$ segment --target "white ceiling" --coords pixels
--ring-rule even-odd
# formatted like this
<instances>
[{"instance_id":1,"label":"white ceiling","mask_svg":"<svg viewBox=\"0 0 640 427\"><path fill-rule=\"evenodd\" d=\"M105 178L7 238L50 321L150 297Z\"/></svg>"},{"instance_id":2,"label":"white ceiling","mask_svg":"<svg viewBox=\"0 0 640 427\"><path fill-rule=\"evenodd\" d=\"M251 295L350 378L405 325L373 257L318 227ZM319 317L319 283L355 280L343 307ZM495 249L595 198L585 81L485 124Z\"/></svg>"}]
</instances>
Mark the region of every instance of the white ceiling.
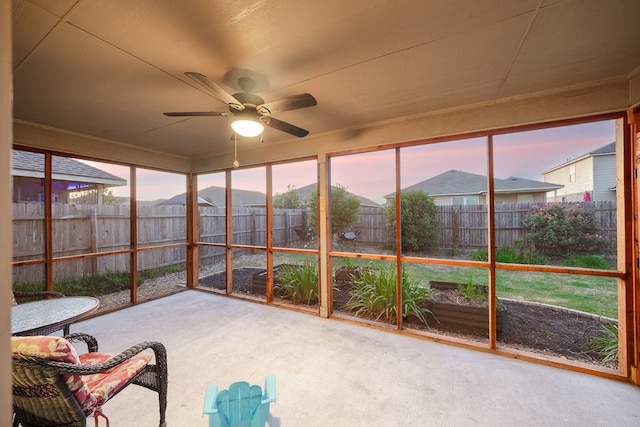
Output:
<instances>
[{"instance_id":1,"label":"white ceiling","mask_svg":"<svg viewBox=\"0 0 640 427\"><path fill-rule=\"evenodd\" d=\"M355 129L383 121L629 75L640 67L640 5L638 0L387 0L236 0L232 1L186 0L13 0L14 118L194 159L208 154L214 144L228 145L231 136L230 117L167 118L163 111L228 111L226 106L184 75L187 70L204 74L231 93L238 92L237 76L254 75L261 79L256 91L266 102L305 92L315 95L318 106L273 115L279 119L309 130L314 135L345 129ZM283 132L267 128L265 142L302 142Z\"/></svg>"}]
</instances>

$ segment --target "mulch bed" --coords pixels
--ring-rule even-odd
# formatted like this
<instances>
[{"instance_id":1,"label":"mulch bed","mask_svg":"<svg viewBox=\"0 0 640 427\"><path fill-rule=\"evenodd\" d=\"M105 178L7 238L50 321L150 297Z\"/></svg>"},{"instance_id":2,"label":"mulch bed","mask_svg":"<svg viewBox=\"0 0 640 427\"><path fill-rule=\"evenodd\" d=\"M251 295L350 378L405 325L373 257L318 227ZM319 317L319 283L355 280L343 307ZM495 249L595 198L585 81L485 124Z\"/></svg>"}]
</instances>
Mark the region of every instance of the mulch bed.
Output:
<instances>
[{"instance_id":1,"label":"mulch bed","mask_svg":"<svg viewBox=\"0 0 640 427\"><path fill-rule=\"evenodd\" d=\"M507 310L507 328L498 335L498 343L503 346L564 358L571 360L601 365L602 356L589 351L594 338L602 334L603 323L596 318L582 315L546 306L510 300L503 302ZM263 297L252 293L252 285L253 275L265 271L259 268L238 268L233 270L233 286L234 292ZM218 273L200 279L200 286L221 290L225 290L226 280L225 273ZM469 330L459 330L447 328L440 328L436 325L430 325L432 332L440 332L473 338L486 339L486 333Z\"/></svg>"}]
</instances>

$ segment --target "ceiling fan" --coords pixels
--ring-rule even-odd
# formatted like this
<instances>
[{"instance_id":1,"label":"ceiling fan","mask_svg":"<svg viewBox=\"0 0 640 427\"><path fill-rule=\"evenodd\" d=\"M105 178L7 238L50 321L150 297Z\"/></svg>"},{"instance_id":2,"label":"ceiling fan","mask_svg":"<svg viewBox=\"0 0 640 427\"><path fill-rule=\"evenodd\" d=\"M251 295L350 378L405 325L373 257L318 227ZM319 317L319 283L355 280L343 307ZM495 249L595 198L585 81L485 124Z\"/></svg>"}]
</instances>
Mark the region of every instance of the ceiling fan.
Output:
<instances>
[{"instance_id":1,"label":"ceiling fan","mask_svg":"<svg viewBox=\"0 0 640 427\"><path fill-rule=\"evenodd\" d=\"M165 112L164 115L172 117L191 116L233 116L238 119L231 126L238 132L235 126L238 121L247 121L252 122L254 126L258 125L259 131L252 135L244 136L256 136L262 132L262 124L271 128L279 130L301 138L308 135L309 131L272 117L272 114L309 107L317 105L317 101L312 95L305 93L266 103L260 96L252 93L256 83L251 77L239 77L238 84L243 91L232 95L204 75L192 72L185 72L185 75L198 83L217 99L227 104L230 112Z\"/></svg>"}]
</instances>

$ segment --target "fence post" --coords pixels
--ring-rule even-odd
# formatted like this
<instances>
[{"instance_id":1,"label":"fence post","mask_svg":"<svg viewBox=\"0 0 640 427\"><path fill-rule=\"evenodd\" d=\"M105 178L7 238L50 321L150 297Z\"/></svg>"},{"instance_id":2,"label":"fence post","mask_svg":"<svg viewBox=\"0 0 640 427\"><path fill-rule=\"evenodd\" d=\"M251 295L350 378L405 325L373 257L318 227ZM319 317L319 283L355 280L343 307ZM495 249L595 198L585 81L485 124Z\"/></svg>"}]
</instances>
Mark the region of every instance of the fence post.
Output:
<instances>
[{"instance_id":1,"label":"fence post","mask_svg":"<svg viewBox=\"0 0 640 427\"><path fill-rule=\"evenodd\" d=\"M98 250L98 239L97 212L97 208L89 209L90 231L90 252L95 254ZM98 274L98 257L91 257L91 274L94 275Z\"/></svg>"}]
</instances>

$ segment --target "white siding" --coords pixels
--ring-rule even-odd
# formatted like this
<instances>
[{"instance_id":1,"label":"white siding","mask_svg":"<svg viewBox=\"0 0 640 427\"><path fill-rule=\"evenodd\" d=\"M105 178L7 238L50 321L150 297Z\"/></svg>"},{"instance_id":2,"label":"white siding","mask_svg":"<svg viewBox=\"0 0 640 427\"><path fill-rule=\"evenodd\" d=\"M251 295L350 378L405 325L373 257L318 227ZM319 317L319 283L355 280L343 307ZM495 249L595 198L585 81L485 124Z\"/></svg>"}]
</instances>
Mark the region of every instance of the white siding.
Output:
<instances>
[{"instance_id":1,"label":"white siding","mask_svg":"<svg viewBox=\"0 0 640 427\"><path fill-rule=\"evenodd\" d=\"M597 201L616 201L616 192L609 190L616 186L616 169L615 154L594 157L594 181L595 183L592 200Z\"/></svg>"},{"instance_id":2,"label":"white siding","mask_svg":"<svg viewBox=\"0 0 640 427\"><path fill-rule=\"evenodd\" d=\"M564 187L554 192L547 193L547 201L554 201L582 201L585 190L592 193L594 180L593 169L593 157L589 157L575 162L569 163L562 167L556 169L544 175L545 182L563 185ZM575 182L570 182L570 167L575 165Z\"/></svg>"}]
</instances>

